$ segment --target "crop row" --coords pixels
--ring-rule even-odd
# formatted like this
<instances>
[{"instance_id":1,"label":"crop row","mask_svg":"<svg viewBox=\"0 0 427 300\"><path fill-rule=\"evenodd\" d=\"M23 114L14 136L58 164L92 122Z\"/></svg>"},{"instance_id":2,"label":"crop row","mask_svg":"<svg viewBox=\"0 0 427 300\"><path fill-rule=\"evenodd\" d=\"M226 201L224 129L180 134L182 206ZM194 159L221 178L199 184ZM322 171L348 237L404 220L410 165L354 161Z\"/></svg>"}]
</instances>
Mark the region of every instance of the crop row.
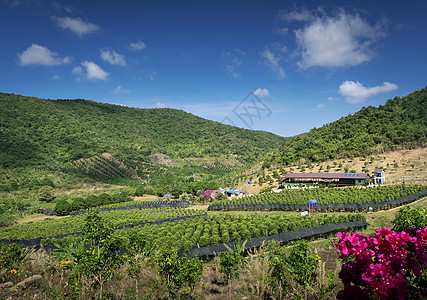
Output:
<instances>
[{"instance_id":1,"label":"crop row","mask_svg":"<svg viewBox=\"0 0 427 300\"><path fill-rule=\"evenodd\" d=\"M78 232L85 221L85 215L77 215L58 219L51 219L41 222L29 223L22 225L0 228L0 235L2 239L13 240L19 239L24 240L40 237L49 237L77 232ZM165 220L173 220L181 217L199 215L202 213L197 210L178 208L156 208L154 209L147 209L141 210L137 209L128 211L122 210L107 212L100 212L100 216L105 220L111 223L112 227L118 227L126 225L135 225L150 222L157 222Z\"/></svg>"},{"instance_id":2,"label":"crop row","mask_svg":"<svg viewBox=\"0 0 427 300\"><path fill-rule=\"evenodd\" d=\"M326 216L308 216L304 217L296 216L276 216L254 215L244 218L225 214L220 215L215 215L164 223L160 225L150 225L138 226L131 229L126 229L119 231L123 236L128 237L134 235L138 235L146 242L148 246L171 247L181 248L186 252L196 247L215 246L221 243L237 242L243 240L248 240L261 237L274 235L305 228L310 228L326 224L326 225L357 221L365 221L365 218L359 214L342 215L338 217L336 215Z\"/></svg>"},{"instance_id":3,"label":"crop row","mask_svg":"<svg viewBox=\"0 0 427 300\"><path fill-rule=\"evenodd\" d=\"M246 205L250 206L283 204L284 205L303 205L307 206L309 200L314 199L321 205L336 204L353 204L376 203L385 202L403 198L412 194L425 190L427 187L417 185L411 186L400 185L396 186L385 186L361 188L329 189L286 190L279 193L274 193L262 194L251 196L247 196L240 198L236 198L229 200L215 201L211 207L211 211L216 206L220 207L229 205L240 206Z\"/></svg>"},{"instance_id":4,"label":"crop row","mask_svg":"<svg viewBox=\"0 0 427 300\"><path fill-rule=\"evenodd\" d=\"M158 201L130 201L110 204L104 205L97 207L98 210L108 212L106 211L126 210L143 209L166 208L172 208L187 207L190 205L190 201L170 200L162 200ZM75 215L79 215L83 214L87 212L87 210L78 211L73 213Z\"/></svg>"}]
</instances>

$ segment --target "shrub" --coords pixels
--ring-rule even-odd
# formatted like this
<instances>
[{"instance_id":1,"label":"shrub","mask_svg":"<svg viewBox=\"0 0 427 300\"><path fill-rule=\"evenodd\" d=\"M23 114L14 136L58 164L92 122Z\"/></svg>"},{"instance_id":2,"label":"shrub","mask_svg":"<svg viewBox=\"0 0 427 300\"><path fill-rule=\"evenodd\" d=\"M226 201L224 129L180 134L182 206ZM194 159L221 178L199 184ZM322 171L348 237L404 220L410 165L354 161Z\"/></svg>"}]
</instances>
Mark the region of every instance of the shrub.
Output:
<instances>
[{"instance_id":1,"label":"shrub","mask_svg":"<svg viewBox=\"0 0 427 300\"><path fill-rule=\"evenodd\" d=\"M220 253L219 258L220 256L220 270L226 277L228 281L234 277L238 278L240 276L239 267L248 261L243 257L246 241L241 245L239 244L235 245L235 249L233 251L229 246L225 245L229 251Z\"/></svg>"},{"instance_id":2,"label":"shrub","mask_svg":"<svg viewBox=\"0 0 427 300\"><path fill-rule=\"evenodd\" d=\"M86 208L95 207L101 204L97 196L95 195L89 195L85 200Z\"/></svg>"},{"instance_id":3,"label":"shrub","mask_svg":"<svg viewBox=\"0 0 427 300\"><path fill-rule=\"evenodd\" d=\"M26 257L29 251L29 249L28 249L24 251L16 244L11 244L9 245L1 243L0 246L0 269L5 270L16 269L20 267L22 263L23 263L27 260Z\"/></svg>"},{"instance_id":4,"label":"shrub","mask_svg":"<svg viewBox=\"0 0 427 300\"><path fill-rule=\"evenodd\" d=\"M40 201L48 202L52 202L55 197L54 196L55 190L50 186L44 186L39 189L38 196Z\"/></svg>"},{"instance_id":5,"label":"shrub","mask_svg":"<svg viewBox=\"0 0 427 300\"><path fill-rule=\"evenodd\" d=\"M71 210L72 212L72 207L70 203L65 200L61 200L56 203L54 210L58 215L62 216L70 214Z\"/></svg>"},{"instance_id":6,"label":"shrub","mask_svg":"<svg viewBox=\"0 0 427 300\"><path fill-rule=\"evenodd\" d=\"M425 270L425 266L427 259L426 245L427 241L427 227L422 230L417 230L409 228L401 232L392 231L387 227L378 229L374 236L367 237L362 234L339 232L337 235L339 239L335 246L344 261L341 271L339 275L344 285L344 289L338 293L337 299L371 299L375 297L381 299L416 299L427 295L425 284L427 278Z\"/></svg>"},{"instance_id":7,"label":"shrub","mask_svg":"<svg viewBox=\"0 0 427 300\"><path fill-rule=\"evenodd\" d=\"M427 212L425 208L412 208L408 206L399 210L399 211L395 218L392 222L394 226L393 229L395 231L402 231L407 228L422 229L427 228Z\"/></svg>"},{"instance_id":8,"label":"shrub","mask_svg":"<svg viewBox=\"0 0 427 300\"><path fill-rule=\"evenodd\" d=\"M15 218L12 214L8 213L3 213L1 214L0 215L0 227L4 227L9 226L15 223Z\"/></svg>"},{"instance_id":9,"label":"shrub","mask_svg":"<svg viewBox=\"0 0 427 300\"><path fill-rule=\"evenodd\" d=\"M310 254L308 249L309 243L304 240L299 240L296 244L291 250L287 260L292 274L293 279L304 287L309 284L315 282L317 275L317 268L320 261L321 263L320 257L316 254Z\"/></svg>"},{"instance_id":10,"label":"shrub","mask_svg":"<svg viewBox=\"0 0 427 300\"><path fill-rule=\"evenodd\" d=\"M78 197L74 199L71 204L72 210L72 211L76 211L83 210L87 207L86 206L84 198L80 197Z\"/></svg>"},{"instance_id":11,"label":"shrub","mask_svg":"<svg viewBox=\"0 0 427 300\"><path fill-rule=\"evenodd\" d=\"M191 289L198 283L201 277L203 269L203 265L199 258L194 258L188 259L184 257L178 258L176 254L176 249L166 248L162 248L156 258L159 269L159 274L164 282L167 284L169 295L171 299L176 299L178 295L178 292L182 287L187 286Z\"/></svg>"}]
</instances>

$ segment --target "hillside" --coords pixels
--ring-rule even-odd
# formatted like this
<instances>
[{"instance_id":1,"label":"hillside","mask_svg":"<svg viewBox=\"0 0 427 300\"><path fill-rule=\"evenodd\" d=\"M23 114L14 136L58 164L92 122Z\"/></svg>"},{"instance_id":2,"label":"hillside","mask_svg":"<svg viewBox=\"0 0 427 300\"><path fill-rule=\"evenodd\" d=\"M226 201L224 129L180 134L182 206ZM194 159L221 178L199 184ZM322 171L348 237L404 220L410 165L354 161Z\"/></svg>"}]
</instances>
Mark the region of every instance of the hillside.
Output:
<instances>
[{"instance_id":1,"label":"hillside","mask_svg":"<svg viewBox=\"0 0 427 300\"><path fill-rule=\"evenodd\" d=\"M123 163L134 169L141 169L142 165L153 164L149 156L154 153L160 153L172 159L201 158L231 156L243 164L253 163L268 152L277 147L286 139L271 133L242 129L207 120L179 110L166 108L147 109L133 108L84 100L49 100L12 94L0 93L0 168L32 167L42 166L47 169L56 170L75 162L79 164L104 159L102 154L107 153L116 160L109 160L109 164Z\"/></svg>"},{"instance_id":2,"label":"hillside","mask_svg":"<svg viewBox=\"0 0 427 300\"><path fill-rule=\"evenodd\" d=\"M267 167L272 164L285 165L291 165L301 163L320 162L342 158L349 158L357 156L371 155L404 148L408 149L425 146L427 142L427 88L414 92L404 97L396 97L387 101L385 105L364 107L360 111L319 128L314 128L307 133L296 137L281 146L263 163Z\"/></svg>"}]
</instances>

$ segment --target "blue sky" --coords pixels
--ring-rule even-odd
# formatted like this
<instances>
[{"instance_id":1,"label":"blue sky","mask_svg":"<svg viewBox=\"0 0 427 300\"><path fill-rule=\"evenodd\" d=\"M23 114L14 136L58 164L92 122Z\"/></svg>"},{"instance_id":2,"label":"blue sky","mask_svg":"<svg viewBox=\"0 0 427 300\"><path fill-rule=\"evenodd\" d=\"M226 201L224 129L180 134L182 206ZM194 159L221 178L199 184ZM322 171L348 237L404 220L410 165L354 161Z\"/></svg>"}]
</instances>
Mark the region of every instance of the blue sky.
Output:
<instances>
[{"instance_id":1,"label":"blue sky","mask_svg":"<svg viewBox=\"0 0 427 300\"><path fill-rule=\"evenodd\" d=\"M427 72L427 1L162 1L60 1L0 0L0 32L2 39L0 50L0 91L52 99L71 99L80 98L141 108L168 107L181 109L205 118L241 127L268 131L284 136L292 136L329 123L369 105L378 106L394 96L403 96L426 86Z\"/></svg>"}]
</instances>

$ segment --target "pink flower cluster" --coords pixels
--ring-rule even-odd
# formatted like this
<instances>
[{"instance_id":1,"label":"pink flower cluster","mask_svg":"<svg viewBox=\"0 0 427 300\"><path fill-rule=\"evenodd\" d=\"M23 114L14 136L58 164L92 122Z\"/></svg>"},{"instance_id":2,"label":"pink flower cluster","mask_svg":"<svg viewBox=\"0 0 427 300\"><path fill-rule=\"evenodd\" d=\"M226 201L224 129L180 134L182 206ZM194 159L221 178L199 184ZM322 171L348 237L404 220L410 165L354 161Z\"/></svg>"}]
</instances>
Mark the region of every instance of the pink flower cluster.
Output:
<instances>
[{"instance_id":1,"label":"pink flower cluster","mask_svg":"<svg viewBox=\"0 0 427 300\"><path fill-rule=\"evenodd\" d=\"M339 232L337 235L339 239L335 246L340 254L340 258L345 260L339 276L344 284L344 290L338 293L337 299L369 299L370 294L381 299L404 299L408 296L415 298L422 296L427 296L427 289L422 287L422 277L427 268L427 227L422 230L417 230L409 228L401 232L395 232L386 227L378 229L374 236L366 236L362 234Z\"/></svg>"},{"instance_id":2,"label":"pink flower cluster","mask_svg":"<svg viewBox=\"0 0 427 300\"><path fill-rule=\"evenodd\" d=\"M217 190L206 190L203 194L203 199L206 201L210 200L212 198L216 198L218 194L219 193L221 193Z\"/></svg>"}]
</instances>

